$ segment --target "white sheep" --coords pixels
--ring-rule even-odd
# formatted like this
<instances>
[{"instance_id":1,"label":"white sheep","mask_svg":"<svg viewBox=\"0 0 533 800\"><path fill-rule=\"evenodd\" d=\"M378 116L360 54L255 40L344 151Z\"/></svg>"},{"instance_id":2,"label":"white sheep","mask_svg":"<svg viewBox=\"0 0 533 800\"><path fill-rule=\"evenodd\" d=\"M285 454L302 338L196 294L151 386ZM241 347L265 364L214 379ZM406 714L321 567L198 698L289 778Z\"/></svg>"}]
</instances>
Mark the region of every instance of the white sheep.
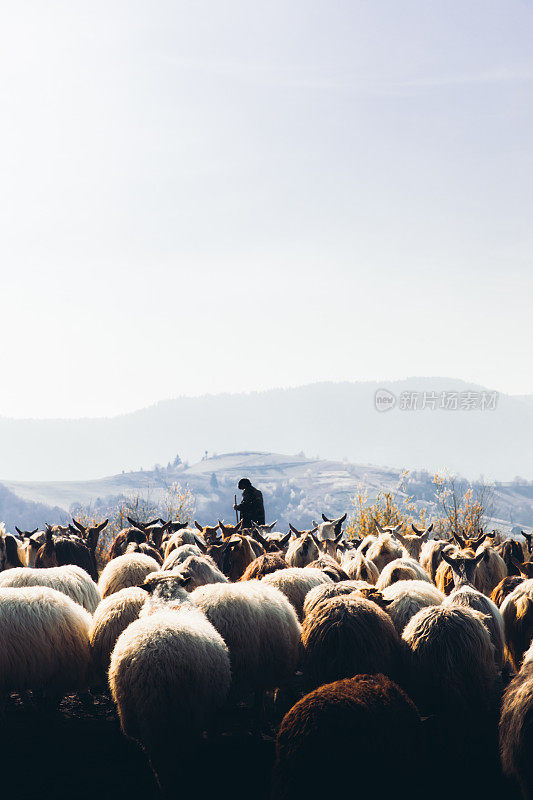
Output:
<instances>
[{"instance_id":1,"label":"white sheep","mask_svg":"<svg viewBox=\"0 0 533 800\"><path fill-rule=\"evenodd\" d=\"M168 557L164 561L161 567L161 571L167 571L173 569L185 561L190 556L199 556L203 553L197 545L186 544L172 550Z\"/></svg>"},{"instance_id":2,"label":"white sheep","mask_svg":"<svg viewBox=\"0 0 533 800\"><path fill-rule=\"evenodd\" d=\"M261 699L264 691L281 687L291 678L297 666L301 629L294 608L282 592L262 581L246 581L233 583L204 585L192 592L191 601L202 610L223 638L229 649L232 674L232 694L234 698L244 697L248 691L255 691L257 700Z\"/></svg>"},{"instance_id":3,"label":"white sheep","mask_svg":"<svg viewBox=\"0 0 533 800\"><path fill-rule=\"evenodd\" d=\"M201 610L186 601L188 597L175 576L156 578L152 576L144 586L155 595L161 590L160 598L164 603L167 595L171 604L170 611L156 604L152 610L130 624L119 637L111 657L109 673L109 685L118 710L122 729L125 735L139 742L147 752L161 788L167 792L175 788L176 774L183 772L175 762L181 758L184 767L202 732L209 724L212 716L225 702L230 686L231 675L228 649L222 638Z\"/></svg>"},{"instance_id":4,"label":"white sheep","mask_svg":"<svg viewBox=\"0 0 533 800\"><path fill-rule=\"evenodd\" d=\"M101 599L98 587L84 569L75 565L64 565L64 566L41 569L27 567L10 569L0 574L0 588L21 588L33 586L49 587L64 594L93 614Z\"/></svg>"},{"instance_id":5,"label":"white sheep","mask_svg":"<svg viewBox=\"0 0 533 800\"><path fill-rule=\"evenodd\" d=\"M445 600L445 595L432 584L425 580L400 580L383 589L383 596L389 603L385 609L390 616L396 629L400 635L412 617L423 608L440 605Z\"/></svg>"},{"instance_id":6,"label":"white sheep","mask_svg":"<svg viewBox=\"0 0 533 800\"><path fill-rule=\"evenodd\" d=\"M285 557L287 564L291 567L302 568L311 563L319 557L320 553L317 541L314 536L314 532L309 531L299 532L298 537L289 543ZM291 528L293 532L297 529Z\"/></svg>"},{"instance_id":7,"label":"white sheep","mask_svg":"<svg viewBox=\"0 0 533 800\"><path fill-rule=\"evenodd\" d=\"M379 577L379 571L373 562L368 559L360 551L349 550L343 556L341 564L343 568L351 580L362 580L372 584L376 583Z\"/></svg>"},{"instance_id":8,"label":"white sheep","mask_svg":"<svg viewBox=\"0 0 533 800\"><path fill-rule=\"evenodd\" d=\"M100 576L98 584L103 598L124 588L131 586L140 586L148 574L161 570L156 560L143 553L128 553L117 557L108 562Z\"/></svg>"},{"instance_id":9,"label":"white sheep","mask_svg":"<svg viewBox=\"0 0 533 800\"><path fill-rule=\"evenodd\" d=\"M206 584L225 583L229 583L228 579L216 565L212 558L208 556L189 556L182 564L178 564L172 572L179 574L185 579L187 579L187 590L190 591Z\"/></svg>"},{"instance_id":10,"label":"white sheep","mask_svg":"<svg viewBox=\"0 0 533 800\"><path fill-rule=\"evenodd\" d=\"M5 696L8 692L32 690L45 693L50 699L57 700L68 692L83 690L87 685L90 663L90 656L88 635L91 617L87 611L63 593L44 586L32 586L20 588L0 588L0 693Z\"/></svg>"},{"instance_id":11,"label":"white sheep","mask_svg":"<svg viewBox=\"0 0 533 800\"><path fill-rule=\"evenodd\" d=\"M304 618L320 603L332 597L350 594L361 589L372 589L372 585L364 580L347 580L331 584L323 584L312 589L306 595L303 607L303 616Z\"/></svg>"},{"instance_id":12,"label":"white sheep","mask_svg":"<svg viewBox=\"0 0 533 800\"><path fill-rule=\"evenodd\" d=\"M325 583L333 583L332 579L319 569L307 567L303 568L292 567L283 570L279 570L264 577L262 582L279 589L288 599L295 609L299 619L302 620L303 610L303 606L307 592L316 586Z\"/></svg>"},{"instance_id":13,"label":"white sheep","mask_svg":"<svg viewBox=\"0 0 533 800\"><path fill-rule=\"evenodd\" d=\"M205 552L207 545L205 539L196 530L189 528L184 528L172 534L164 544L164 559L166 560L172 551L186 544L195 545Z\"/></svg>"},{"instance_id":14,"label":"white sheep","mask_svg":"<svg viewBox=\"0 0 533 800\"><path fill-rule=\"evenodd\" d=\"M381 591L395 582L405 580L422 580L430 582L430 577L421 565L416 561L408 557L403 557L392 560L384 566L376 583L376 588Z\"/></svg>"},{"instance_id":15,"label":"white sheep","mask_svg":"<svg viewBox=\"0 0 533 800\"><path fill-rule=\"evenodd\" d=\"M107 675L111 654L118 638L125 628L137 618L147 598L146 592L142 588L132 586L120 590L103 599L98 606L94 614L89 632L89 638L94 675L97 680L105 679Z\"/></svg>"},{"instance_id":16,"label":"white sheep","mask_svg":"<svg viewBox=\"0 0 533 800\"><path fill-rule=\"evenodd\" d=\"M495 663L501 670L504 660L505 636L504 631L504 624L501 612L492 600L473 587L468 585L464 585L453 590L443 603L443 607L460 606L472 609L485 615L484 622L488 630L495 649Z\"/></svg>"}]
</instances>

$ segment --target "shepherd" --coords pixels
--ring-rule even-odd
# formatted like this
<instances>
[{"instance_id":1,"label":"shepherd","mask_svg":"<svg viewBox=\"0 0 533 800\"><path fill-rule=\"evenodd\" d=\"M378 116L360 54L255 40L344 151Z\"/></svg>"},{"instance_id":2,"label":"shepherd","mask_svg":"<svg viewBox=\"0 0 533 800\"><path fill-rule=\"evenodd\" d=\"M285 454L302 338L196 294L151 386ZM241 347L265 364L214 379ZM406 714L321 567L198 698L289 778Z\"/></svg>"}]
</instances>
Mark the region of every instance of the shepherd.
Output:
<instances>
[{"instance_id":1,"label":"shepherd","mask_svg":"<svg viewBox=\"0 0 533 800\"><path fill-rule=\"evenodd\" d=\"M248 478L243 478L238 482L238 487L242 492L242 503L234 505L234 509L239 512L243 528L250 528L254 525L265 525L265 513L262 492L253 486Z\"/></svg>"}]
</instances>

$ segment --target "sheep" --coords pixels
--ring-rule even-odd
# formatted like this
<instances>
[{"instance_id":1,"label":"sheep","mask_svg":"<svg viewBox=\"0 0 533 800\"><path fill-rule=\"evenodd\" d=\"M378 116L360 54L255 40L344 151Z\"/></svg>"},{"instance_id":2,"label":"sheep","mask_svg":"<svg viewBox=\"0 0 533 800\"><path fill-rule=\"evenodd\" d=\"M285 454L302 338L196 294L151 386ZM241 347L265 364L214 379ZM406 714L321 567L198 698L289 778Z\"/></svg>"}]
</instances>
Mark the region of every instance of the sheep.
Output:
<instances>
[{"instance_id":1,"label":"sheep","mask_svg":"<svg viewBox=\"0 0 533 800\"><path fill-rule=\"evenodd\" d=\"M296 535L296 539L289 544L285 557L287 564L291 567L303 568L318 558L320 554L318 541L315 537L316 528L308 531L299 531L290 525L291 531Z\"/></svg>"},{"instance_id":2,"label":"sheep","mask_svg":"<svg viewBox=\"0 0 533 800\"><path fill-rule=\"evenodd\" d=\"M177 532L172 534L165 544L164 555L164 559L165 561L173 550L186 544L195 545L199 547L204 553L206 550L207 544L203 538L195 531L192 529L186 528L180 530Z\"/></svg>"},{"instance_id":3,"label":"sheep","mask_svg":"<svg viewBox=\"0 0 533 800\"><path fill-rule=\"evenodd\" d=\"M90 550L80 537L65 535L54 535L54 528L48 525L45 532L45 542L36 555L35 568L49 568L70 565L77 565L85 570L95 582L99 579L94 552Z\"/></svg>"},{"instance_id":4,"label":"sheep","mask_svg":"<svg viewBox=\"0 0 533 800\"><path fill-rule=\"evenodd\" d=\"M507 650L516 671L520 669L521 661L533 638L533 579L522 581L505 599L500 609L503 618Z\"/></svg>"},{"instance_id":5,"label":"sheep","mask_svg":"<svg viewBox=\"0 0 533 800\"><path fill-rule=\"evenodd\" d=\"M519 786L524 800L530 800L533 796L533 766L531 755L533 748L533 739L531 721L533 714L533 643L526 652L523 663L518 673L513 679L507 689L503 699L499 729L501 761L504 773L515 780Z\"/></svg>"},{"instance_id":6,"label":"sheep","mask_svg":"<svg viewBox=\"0 0 533 800\"><path fill-rule=\"evenodd\" d=\"M399 776L418 776L409 782L409 796L417 799L425 783L420 778L420 762L422 747L422 722L416 707L403 691L386 676L361 674L322 686L304 697L285 715L277 736L273 783L272 800L306 800L331 797L397 796ZM334 742L334 770L324 767L324 761Z\"/></svg>"},{"instance_id":7,"label":"sheep","mask_svg":"<svg viewBox=\"0 0 533 800\"><path fill-rule=\"evenodd\" d=\"M65 566L42 569L25 567L12 569L0 574L0 588L22 588L35 586L48 587L56 590L68 596L75 602L84 607L90 614L94 613L101 599L98 587L83 568L75 565L65 565Z\"/></svg>"},{"instance_id":8,"label":"sheep","mask_svg":"<svg viewBox=\"0 0 533 800\"><path fill-rule=\"evenodd\" d=\"M45 541L45 533L37 528L31 531L21 531L16 525L15 528L21 539L21 543L18 547L19 557L24 566L35 568L35 562L38 551Z\"/></svg>"},{"instance_id":9,"label":"sheep","mask_svg":"<svg viewBox=\"0 0 533 800\"><path fill-rule=\"evenodd\" d=\"M505 562L492 546L486 543L476 549L476 555L480 553L484 553L484 557L476 570L474 577L474 586L480 591L488 596L503 578L507 576L507 568Z\"/></svg>"},{"instance_id":10,"label":"sheep","mask_svg":"<svg viewBox=\"0 0 533 800\"><path fill-rule=\"evenodd\" d=\"M131 586L137 586L141 585L147 575L160 570L160 565L151 557L141 553L127 553L114 559L107 564L102 572L98 583L101 593L104 598L121 589Z\"/></svg>"},{"instance_id":11,"label":"sheep","mask_svg":"<svg viewBox=\"0 0 533 800\"><path fill-rule=\"evenodd\" d=\"M156 548L151 545L147 543L143 543L139 544L135 543L129 543L125 550L125 554L130 553L141 553L147 555L157 561L158 565L162 568L163 560L162 556Z\"/></svg>"},{"instance_id":12,"label":"sheep","mask_svg":"<svg viewBox=\"0 0 533 800\"><path fill-rule=\"evenodd\" d=\"M448 607L436 606L421 609L409 622L405 628L402 637L409 650L409 693L421 711L426 714L438 714L451 720L457 738L470 717L473 723L482 713L488 711L498 675L494 657L494 648L481 614L470 609L452 605Z\"/></svg>"},{"instance_id":13,"label":"sheep","mask_svg":"<svg viewBox=\"0 0 533 800\"><path fill-rule=\"evenodd\" d=\"M322 513L323 522L318 524L313 521L313 525L317 527L316 537L323 552L333 558L337 559L337 547L343 535L341 528L347 516L346 512L344 515L336 519L329 519Z\"/></svg>"},{"instance_id":14,"label":"sheep","mask_svg":"<svg viewBox=\"0 0 533 800\"><path fill-rule=\"evenodd\" d=\"M0 683L0 694L5 697L9 692L32 690L46 695L48 701L56 704L66 693L86 689L90 665L90 657L88 633L91 620L91 615L76 602L57 590L44 586L25 586L21 588L0 588Z\"/></svg>"},{"instance_id":15,"label":"sheep","mask_svg":"<svg viewBox=\"0 0 533 800\"><path fill-rule=\"evenodd\" d=\"M427 540L433 528L433 522L424 530L420 530L413 525L411 526L412 528L413 534L404 533L404 534L400 533L400 529L396 529L394 534L405 550L409 557L419 562L422 546Z\"/></svg>"},{"instance_id":16,"label":"sheep","mask_svg":"<svg viewBox=\"0 0 533 800\"><path fill-rule=\"evenodd\" d=\"M255 692L257 704L262 700L264 691L276 689L286 684L295 671L298 660L301 629L293 606L279 590L260 581L250 581L231 584L209 584L194 590L191 595L191 601L204 612L206 616L222 637L229 649L232 678L231 695L233 699L243 698L250 691Z\"/></svg>"},{"instance_id":17,"label":"sheep","mask_svg":"<svg viewBox=\"0 0 533 800\"><path fill-rule=\"evenodd\" d=\"M505 578L495 587L490 596L492 600L499 609L506 597L519 585L523 582L523 578L520 576L516 576L512 575Z\"/></svg>"},{"instance_id":18,"label":"sheep","mask_svg":"<svg viewBox=\"0 0 533 800\"><path fill-rule=\"evenodd\" d=\"M173 549L167 558L163 562L161 569L165 571L171 570L183 563L189 556L198 556L202 555L202 551L196 545L186 544L174 549Z\"/></svg>"},{"instance_id":19,"label":"sheep","mask_svg":"<svg viewBox=\"0 0 533 800\"><path fill-rule=\"evenodd\" d=\"M197 745L201 735L217 710L224 705L230 687L231 675L228 649L222 638L201 610L187 601L189 596L180 585L179 575L164 578L150 577L145 584L145 589L152 596L159 597L161 604L153 607L152 611L132 622L120 635L111 656L108 685L117 708L123 733L138 742L146 752L163 792L169 793L175 790L177 774L182 790L187 779L186 764ZM166 608L167 597L171 607Z\"/></svg>"},{"instance_id":20,"label":"sheep","mask_svg":"<svg viewBox=\"0 0 533 800\"><path fill-rule=\"evenodd\" d=\"M25 549L12 534L6 533L2 525L0 525L0 572L14 568L27 566L23 560Z\"/></svg>"},{"instance_id":21,"label":"sheep","mask_svg":"<svg viewBox=\"0 0 533 800\"><path fill-rule=\"evenodd\" d=\"M381 591L395 582L406 580L422 580L430 582L430 579L427 573L419 563L410 558L403 558L395 559L386 564L381 573L376 583L376 588Z\"/></svg>"},{"instance_id":22,"label":"sheep","mask_svg":"<svg viewBox=\"0 0 533 800\"><path fill-rule=\"evenodd\" d=\"M193 556L188 557L185 561L177 566L173 571L180 574L183 577L189 579L187 586L188 590L190 591L206 584L225 583L229 583L228 579L218 568L212 559L207 556Z\"/></svg>"},{"instance_id":23,"label":"sheep","mask_svg":"<svg viewBox=\"0 0 533 800\"><path fill-rule=\"evenodd\" d=\"M310 590L306 595L303 607L303 615L304 619L318 604L327 599L338 596L348 594L352 594L353 592L363 588L372 589L371 584L361 580L347 580L332 584L322 584Z\"/></svg>"},{"instance_id":24,"label":"sheep","mask_svg":"<svg viewBox=\"0 0 533 800\"><path fill-rule=\"evenodd\" d=\"M309 690L319 685L360 673L384 673L396 680L400 677L401 663L400 639L389 616L372 601L350 595L333 597L320 603L304 619L302 630L302 668L305 686Z\"/></svg>"},{"instance_id":25,"label":"sheep","mask_svg":"<svg viewBox=\"0 0 533 800\"><path fill-rule=\"evenodd\" d=\"M430 583L425 580L400 580L386 587L383 591L383 596L389 603L386 610L392 620L397 632L401 635L410 619L424 607L440 605L446 596Z\"/></svg>"},{"instance_id":26,"label":"sheep","mask_svg":"<svg viewBox=\"0 0 533 800\"><path fill-rule=\"evenodd\" d=\"M240 579L242 581L257 579L259 580L266 575L279 570L287 568L287 564L283 556L278 553L266 553L252 561L248 566Z\"/></svg>"},{"instance_id":27,"label":"sheep","mask_svg":"<svg viewBox=\"0 0 533 800\"><path fill-rule=\"evenodd\" d=\"M237 581L244 573L246 569L256 558L248 537L240 534L235 534L223 540L221 544L209 546L207 550L208 555L212 557L219 569L232 581Z\"/></svg>"},{"instance_id":28,"label":"sheep","mask_svg":"<svg viewBox=\"0 0 533 800\"><path fill-rule=\"evenodd\" d=\"M291 538L291 532L285 535L281 533L268 533L264 535L261 531L260 527L269 527L267 526L253 526L251 538L256 540L258 544L262 547L265 553L281 553L285 552Z\"/></svg>"},{"instance_id":29,"label":"sheep","mask_svg":"<svg viewBox=\"0 0 533 800\"><path fill-rule=\"evenodd\" d=\"M378 541L378 537L374 534L369 534L361 540L357 546L356 551L367 557L368 550L372 545Z\"/></svg>"},{"instance_id":30,"label":"sheep","mask_svg":"<svg viewBox=\"0 0 533 800\"><path fill-rule=\"evenodd\" d=\"M357 551L352 555L353 551L349 551L341 563L349 579L366 581L371 584L375 584L379 577L379 572L374 563L365 557L362 553Z\"/></svg>"},{"instance_id":31,"label":"sheep","mask_svg":"<svg viewBox=\"0 0 533 800\"><path fill-rule=\"evenodd\" d=\"M307 592L313 588L324 583L333 584L333 580L321 570L308 568L300 568L291 567L266 575L262 580L263 583L277 588L284 593L295 609L299 619L302 620L303 610L303 606Z\"/></svg>"},{"instance_id":32,"label":"sheep","mask_svg":"<svg viewBox=\"0 0 533 800\"><path fill-rule=\"evenodd\" d=\"M316 568L320 569L334 581L336 582L350 579L349 577L336 560L331 556L324 552L319 558L308 565L311 568Z\"/></svg>"},{"instance_id":33,"label":"sheep","mask_svg":"<svg viewBox=\"0 0 533 800\"><path fill-rule=\"evenodd\" d=\"M89 632L89 638L93 671L95 678L100 681L106 679L112 652L118 638L124 629L138 617L147 597L146 591L139 587L132 586L120 590L103 599L99 604L95 611Z\"/></svg>"},{"instance_id":34,"label":"sheep","mask_svg":"<svg viewBox=\"0 0 533 800\"><path fill-rule=\"evenodd\" d=\"M216 543L218 536L218 524L215 526L203 526L199 524L195 519L194 521L195 527L199 530L203 540L208 544Z\"/></svg>"},{"instance_id":35,"label":"sheep","mask_svg":"<svg viewBox=\"0 0 533 800\"><path fill-rule=\"evenodd\" d=\"M483 551L476 556L473 551L469 549L457 552L457 548L450 547L450 550L444 549L440 553L442 560L436 572L436 582L437 586L444 594L449 595L454 587L467 583L473 586L475 571L479 564L484 560L485 556Z\"/></svg>"},{"instance_id":36,"label":"sheep","mask_svg":"<svg viewBox=\"0 0 533 800\"><path fill-rule=\"evenodd\" d=\"M437 570L441 561L441 554L444 549L450 547L450 542L447 540L429 540L423 544L420 554L419 559L420 564L430 576L432 581L436 583L436 576Z\"/></svg>"},{"instance_id":37,"label":"sheep","mask_svg":"<svg viewBox=\"0 0 533 800\"><path fill-rule=\"evenodd\" d=\"M147 542L147 535L144 531L132 526L121 530L114 539L111 545L108 556L108 561L110 561L121 555L124 555L128 546L132 543L143 544Z\"/></svg>"},{"instance_id":38,"label":"sheep","mask_svg":"<svg viewBox=\"0 0 533 800\"><path fill-rule=\"evenodd\" d=\"M518 576L520 573L515 562L521 563L524 559L523 551L519 542L511 538L507 538L495 548L496 551L504 561L507 568L507 572L508 576Z\"/></svg>"},{"instance_id":39,"label":"sheep","mask_svg":"<svg viewBox=\"0 0 533 800\"><path fill-rule=\"evenodd\" d=\"M495 649L495 659L496 665L501 671L504 661L504 653L505 643L503 618L497 606L487 597L473 587L464 585L457 589L454 589L448 597L442 602L443 607L461 606L475 610L481 613L485 616L484 622L488 630Z\"/></svg>"},{"instance_id":40,"label":"sheep","mask_svg":"<svg viewBox=\"0 0 533 800\"><path fill-rule=\"evenodd\" d=\"M374 562L379 572L391 561L401 558L404 554L402 547L397 542L390 533L380 533L377 541L370 545L365 554L366 558Z\"/></svg>"}]
</instances>

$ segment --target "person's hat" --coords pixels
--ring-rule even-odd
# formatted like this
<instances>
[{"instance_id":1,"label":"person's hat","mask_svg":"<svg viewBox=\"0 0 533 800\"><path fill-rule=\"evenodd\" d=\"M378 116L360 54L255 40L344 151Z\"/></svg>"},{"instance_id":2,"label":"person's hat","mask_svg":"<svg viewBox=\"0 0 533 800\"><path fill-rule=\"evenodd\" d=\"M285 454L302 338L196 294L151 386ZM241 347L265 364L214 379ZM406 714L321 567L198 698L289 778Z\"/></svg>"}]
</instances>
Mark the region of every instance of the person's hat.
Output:
<instances>
[{"instance_id":1,"label":"person's hat","mask_svg":"<svg viewBox=\"0 0 533 800\"><path fill-rule=\"evenodd\" d=\"M243 478L239 480L238 487L241 490L251 486L251 481L247 478Z\"/></svg>"}]
</instances>

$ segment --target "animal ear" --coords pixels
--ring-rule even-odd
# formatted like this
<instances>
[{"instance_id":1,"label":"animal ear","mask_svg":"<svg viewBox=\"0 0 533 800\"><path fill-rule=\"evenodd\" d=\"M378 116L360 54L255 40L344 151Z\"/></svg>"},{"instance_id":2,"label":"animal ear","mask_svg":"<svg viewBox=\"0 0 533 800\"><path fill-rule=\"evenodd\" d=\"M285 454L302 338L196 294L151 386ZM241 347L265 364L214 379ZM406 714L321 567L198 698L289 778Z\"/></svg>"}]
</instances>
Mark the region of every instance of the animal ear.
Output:
<instances>
[{"instance_id":1,"label":"animal ear","mask_svg":"<svg viewBox=\"0 0 533 800\"><path fill-rule=\"evenodd\" d=\"M252 533L253 538L254 538L267 550L269 546L269 544L266 539L262 536L257 527L254 525Z\"/></svg>"},{"instance_id":2,"label":"animal ear","mask_svg":"<svg viewBox=\"0 0 533 800\"><path fill-rule=\"evenodd\" d=\"M384 528L380 525L378 521L374 519L374 522L379 534L383 534L386 532Z\"/></svg>"},{"instance_id":3,"label":"animal ear","mask_svg":"<svg viewBox=\"0 0 533 800\"><path fill-rule=\"evenodd\" d=\"M237 525L236 525L234 529L235 531L243 529L242 528L243 523L242 518Z\"/></svg>"},{"instance_id":4,"label":"animal ear","mask_svg":"<svg viewBox=\"0 0 533 800\"><path fill-rule=\"evenodd\" d=\"M441 555L442 559L450 566L453 567L454 565L454 559L450 559L452 558L442 550Z\"/></svg>"},{"instance_id":5,"label":"animal ear","mask_svg":"<svg viewBox=\"0 0 533 800\"><path fill-rule=\"evenodd\" d=\"M347 516L347 511L345 514L340 517L336 522L341 524L346 520Z\"/></svg>"},{"instance_id":6,"label":"animal ear","mask_svg":"<svg viewBox=\"0 0 533 800\"><path fill-rule=\"evenodd\" d=\"M339 544L340 541L343 535L343 532L341 531L338 536L334 539L335 544Z\"/></svg>"},{"instance_id":7,"label":"animal ear","mask_svg":"<svg viewBox=\"0 0 533 800\"><path fill-rule=\"evenodd\" d=\"M312 524L314 529L317 529L319 525L319 523L318 523L314 520L312 520Z\"/></svg>"},{"instance_id":8,"label":"animal ear","mask_svg":"<svg viewBox=\"0 0 533 800\"><path fill-rule=\"evenodd\" d=\"M465 547L465 541L458 533L454 531L453 536L456 540L462 549L466 548Z\"/></svg>"},{"instance_id":9,"label":"animal ear","mask_svg":"<svg viewBox=\"0 0 533 800\"><path fill-rule=\"evenodd\" d=\"M15 525L15 529L19 534L20 536L24 537L24 533Z\"/></svg>"},{"instance_id":10,"label":"animal ear","mask_svg":"<svg viewBox=\"0 0 533 800\"><path fill-rule=\"evenodd\" d=\"M321 514L323 521L328 522L332 521L331 520L327 518L325 514L323 513Z\"/></svg>"},{"instance_id":11,"label":"animal ear","mask_svg":"<svg viewBox=\"0 0 533 800\"><path fill-rule=\"evenodd\" d=\"M140 530L144 531L145 527L146 527L144 524L134 520L134 519L127 516L126 518L130 524Z\"/></svg>"},{"instance_id":12,"label":"animal ear","mask_svg":"<svg viewBox=\"0 0 533 800\"><path fill-rule=\"evenodd\" d=\"M300 537L301 533L301 531L297 530L293 525L289 523L289 527L291 532L295 534L297 538Z\"/></svg>"},{"instance_id":13,"label":"animal ear","mask_svg":"<svg viewBox=\"0 0 533 800\"><path fill-rule=\"evenodd\" d=\"M286 535L279 540L278 543L279 548L283 548L289 543L291 535L291 534L290 530Z\"/></svg>"},{"instance_id":14,"label":"animal ear","mask_svg":"<svg viewBox=\"0 0 533 800\"><path fill-rule=\"evenodd\" d=\"M425 534L428 535L430 534L434 527L434 523L432 522L428 528L426 529Z\"/></svg>"},{"instance_id":15,"label":"animal ear","mask_svg":"<svg viewBox=\"0 0 533 800\"><path fill-rule=\"evenodd\" d=\"M482 552L476 555L474 559L476 566L480 564L487 556L488 558L488 554L486 550L483 550Z\"/></svg>"},{"instance_id":16,"label":"animal ear","mask_svg":"<svg viewBox=\"0 0 533 800\"><path fill-rule=\"evenodd\" d=\"M78 521L74 518L72 518L74 524L78 530L79 531L84 534L86 533L86 527L84 526ZM69 524L69 528L71 527Z\"/></svg>"},{"instance_id":17,"label":"animal ear","mask_svg":"<svg viewBox=\"0 0 533 800\"><path fill-rule=\"evenodd\" d=\"M195 520L194 519L194 524L197 529L203 532L203 529L201 525Z\"/></svg>"},{"instance_id":18,"label":"animal ear","mask_svg":"<svg viewBox=\"0 0 533 800\"><path fill-rule=\"evenodd\" d=\"M421 536L424 532L416 527L413 523L412 526L411 525L413 531L417 536Z\"/></svg>"},{"instance_id":19,"label":"animal ear","mask_svg":"<svg viewBox=\"0 0 533 800\"><path fill-rule=\"evenodd\" d=\"M109 522L109 518L106 518L104 522L97 526L96 527L96 531L99 533L107 526Z\"/></svg>"},{"instance_id":20,"label":"animal ear","mask_svg":"<svg viewBox=\"0 0 533 800\"><path fill-rule=\"evenodd\" d=\"M75 528L69 523L68 526L69 532L78 536L80 532L79 530Z\"/></svg>"}]
</instances>

